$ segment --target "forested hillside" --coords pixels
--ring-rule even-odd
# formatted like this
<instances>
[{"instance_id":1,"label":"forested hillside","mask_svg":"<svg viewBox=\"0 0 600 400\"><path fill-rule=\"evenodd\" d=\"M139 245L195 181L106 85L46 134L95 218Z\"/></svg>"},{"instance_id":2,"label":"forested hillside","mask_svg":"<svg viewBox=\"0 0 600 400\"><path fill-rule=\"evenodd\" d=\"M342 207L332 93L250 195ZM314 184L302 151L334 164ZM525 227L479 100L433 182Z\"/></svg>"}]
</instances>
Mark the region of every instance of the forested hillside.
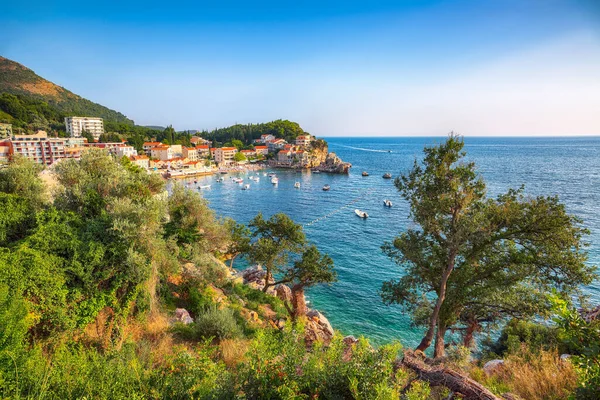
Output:
<instances>
[{"instance_id":1,"label":"forested hillside","mask_svg":"<svg viewBox=\"0 0 600 400\"><path fill-rule=\"evenodd\" d=\"M18 63L0 56L0 93L6 93L20 96L25 101L37 101L46 103L58 113L66 115L89 116L100 117L108 121L120 122L129 124L133 124L132 120L120 113L81 97L39 76L33 71ZM6 115L0 114L0 119L6 120ZM19 126L21 118L14 124Z\"/></svg>"},{"instance_id":2,"label":"forested hillside","mask_svg":"<svg viewBox=\"0 0 600 400\"><path fill-rule=\"evenodd\" d=\"M254 140L260 138L262 134L271 134L278 138L283 138L289 142L293 142L297 136L307 134L298 123L286 120L279 119L271 122L245 125L239 124L224 128L220 128L210 131L202 131L199 136L221 143L230 142L233 140L239 140L248 145Z\"/></svg>"}]
</instances>

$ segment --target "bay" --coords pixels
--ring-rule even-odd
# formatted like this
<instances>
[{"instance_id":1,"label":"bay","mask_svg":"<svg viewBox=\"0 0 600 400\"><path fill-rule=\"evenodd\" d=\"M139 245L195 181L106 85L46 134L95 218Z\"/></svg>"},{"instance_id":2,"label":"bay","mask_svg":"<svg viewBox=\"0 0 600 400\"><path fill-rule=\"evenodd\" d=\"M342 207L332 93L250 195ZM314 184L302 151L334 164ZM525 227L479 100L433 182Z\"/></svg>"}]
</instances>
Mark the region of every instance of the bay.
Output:
<instances>
[{"instance_id":1,"label":"bay","mask_svg":"<svg viewBox=\"0 0 600 400\"><path fill-rule=\"evenodd\" d=\"M382 179L382 175L388 171L395 176L410 169L415 159L421 159L423 147L444 141L439 137L352 138L328 137L329 150L353 164L350 175L334 175L276 169L280 184L273 186L261 170L259 183L248 181L248 174L229 174L223 183L217 183L215 175L186 181L187 185L200 191L218 215L230 217L247 224L259 211L267 216L282 211L304 226L308 239L333 258L340 280L331 286L314 287L307 292L310 305L324 313L335 328L345 334L364 335L377 345L397 339L407 346L415 346L421 338L421 331L411 326L409 317L397 306L384 306L378 293L383 282L401 276L402 270L381 252L381 245L410 226L408 206L400 197L391 180ZM600 203L600 137L524 138L501 138L465 137L465 147L469 159L474 161L487 183L489 196L494 196L524 184L527 195L558 195L570 212L582 218L591 233L587 238L590 264L600 265L600 215L597 208ZM585 289L593 304L600 303L600 283L596 282ZM251 185L249 190L242 190L240 185L231 181L230 176L239 176ZM360 219L353 213L356 207L370 214L367 220ZM391 199L393 208L384 207L383 199ZM201 190L196 187L209 184L210 190ZM321 189L326 183L332 187L328 192ZM368 171L371 176L361 177L361 171ZM294 182L300 182L300 189L294 188Z\"/></svg>"}]
</instances>

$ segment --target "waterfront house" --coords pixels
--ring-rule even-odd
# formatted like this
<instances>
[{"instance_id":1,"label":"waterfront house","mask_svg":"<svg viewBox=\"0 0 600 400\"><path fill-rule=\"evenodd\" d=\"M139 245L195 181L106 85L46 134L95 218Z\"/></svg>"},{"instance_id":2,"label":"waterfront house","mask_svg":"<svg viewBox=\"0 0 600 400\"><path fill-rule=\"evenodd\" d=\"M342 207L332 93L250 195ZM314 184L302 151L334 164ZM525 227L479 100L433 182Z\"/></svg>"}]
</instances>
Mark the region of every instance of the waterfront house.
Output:
<instances>
[{"instance_id":1,"label":"waterfront house","mask_svg":"<svg viewBox=\"0 0 600 400\"><path fill-rule=\"evenodd\" d=\"M268 151L271 152L275 152L284 148L284 147L287 143L285 140L281 139L276 139L269 142L268 143Z\"/></svg>"},{"instance_id":2,"label":"waterfront house","mask_svg":"<svg viewBox=\"0 0 600 400\"><path fill-rule=\"evenodd\" d=\"M166 161L171 159L174 158L173 152L170 146L164 145L160 146L154 147L150 149L151 155L152 158L161 160Z\"/></svg>"},{"instance_id":3,"label":"waterfront house","mask_svg":"<svg viewBox=\"0 0 600 400\"><path fill-rule=\"evenodd\" d=\"M213 157L216 163L220 165L225 165L233 163L235 155L238 151L236 147L224 147L220 148L215 148Z\"/></svg>"}]
</instances>

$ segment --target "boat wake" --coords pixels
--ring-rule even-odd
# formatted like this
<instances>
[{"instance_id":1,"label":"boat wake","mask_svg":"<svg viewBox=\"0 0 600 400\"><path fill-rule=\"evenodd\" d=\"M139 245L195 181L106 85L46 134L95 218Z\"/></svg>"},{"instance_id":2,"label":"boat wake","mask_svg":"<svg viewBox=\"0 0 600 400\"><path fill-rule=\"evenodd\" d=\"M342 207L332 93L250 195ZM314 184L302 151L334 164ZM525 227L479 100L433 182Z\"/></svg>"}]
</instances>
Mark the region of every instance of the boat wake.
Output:
<instances>
[{"instance_id":1,"label":"boat wake","mask_svg":"<svg viewBox=\"0 0 600 400\"><path fill-rule=\"evenodd\" d=\"M339 146L352 149L363 151L373 152L384 153L390 153L393 151L389 150L384 150L370 149L357 147L344 145L338 144Z\"/></svg>"}]
</instances>

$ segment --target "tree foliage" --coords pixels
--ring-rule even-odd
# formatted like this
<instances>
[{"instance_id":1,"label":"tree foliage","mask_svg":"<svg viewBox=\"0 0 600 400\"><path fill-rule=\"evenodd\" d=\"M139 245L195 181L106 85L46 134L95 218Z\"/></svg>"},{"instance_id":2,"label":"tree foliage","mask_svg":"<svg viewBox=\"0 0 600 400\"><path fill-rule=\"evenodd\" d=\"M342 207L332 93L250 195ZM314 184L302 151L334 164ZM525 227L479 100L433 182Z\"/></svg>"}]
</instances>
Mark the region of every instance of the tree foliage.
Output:
<instances>
[{"instance_id":1,"label":"tree foliage","mask_svg":"<svg viewBox=\"0 0 600 400\"><path fill-rule=\"evenodd\" d=\"M587 255L583 249L582 238L587 231L580 226L581 221L568 213L556 197L526 197L523 189L511 190L495 199L487 198L483 179L477 175L474 162L464 162L463 140L452 134L443 145L425 148L423 165L416 161L411 171L396 179L395 183L403 198L409 202L411 209L410 215L415 227L408 229L383 247L384 251L404 268L404 275L399 279L384 283L381 294L385 303L400 303L412 313L414 322L427 327L427 332L417 349L423 350L429 347L436 333L435 356L444 356L444 335L449 328L465 330L467 344L482 325L495 323L511 317L522 318L549 312L547 294L555 288L565 296L573 293L581 283L589 283L593 279L595 268L585 265Z\"/></svg>"}]
</instances>

